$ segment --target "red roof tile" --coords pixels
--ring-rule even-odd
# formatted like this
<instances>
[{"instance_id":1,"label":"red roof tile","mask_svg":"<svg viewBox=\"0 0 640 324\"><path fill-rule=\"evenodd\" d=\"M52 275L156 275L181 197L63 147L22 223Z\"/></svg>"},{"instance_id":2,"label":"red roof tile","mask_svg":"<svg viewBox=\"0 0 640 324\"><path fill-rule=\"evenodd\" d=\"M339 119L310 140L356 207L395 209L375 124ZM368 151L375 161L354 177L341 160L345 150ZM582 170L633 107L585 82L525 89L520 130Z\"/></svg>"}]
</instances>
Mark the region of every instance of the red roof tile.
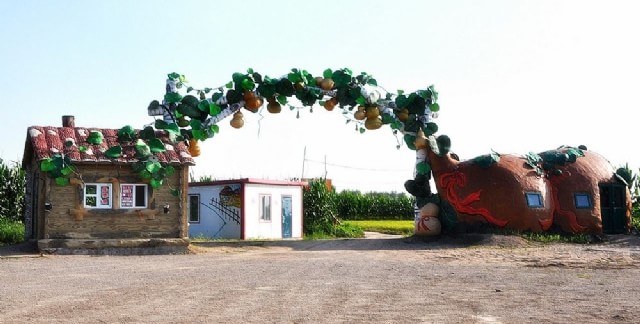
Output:
<instances>
[{"instance_id":1,"label":"red roof tile","mask_svg":"<svg viewBox=\"0 0 640 324\"><path fill-rule=\"evenodd\" d=\"M56 154L62 152L66 154L75 162L113 162L103 154L108 148L116 145L120 145L117 140L118 129L107 129L76 127L67 127L33 126L28 129L27 140L27 144L31 144L34 158L38 161L51 157ZM196 165L184 142L179 142L171 145L166 131L160 130L156 130L156 136L165 143L166 151L163 153L156 153L155 155L161 163ZM114 161L121 163L132 163L137 161L133 144L128 145L122 145L122 156ZM85 142L91 131L98 131L102 133L103 137L103 142L99 145L93 145ZM67 148L64 147L64 143L69 140L73 141L74 145ZM88 149L83 153L79 152L78 146L84 146Z\"/></svg>"}]
</instances>

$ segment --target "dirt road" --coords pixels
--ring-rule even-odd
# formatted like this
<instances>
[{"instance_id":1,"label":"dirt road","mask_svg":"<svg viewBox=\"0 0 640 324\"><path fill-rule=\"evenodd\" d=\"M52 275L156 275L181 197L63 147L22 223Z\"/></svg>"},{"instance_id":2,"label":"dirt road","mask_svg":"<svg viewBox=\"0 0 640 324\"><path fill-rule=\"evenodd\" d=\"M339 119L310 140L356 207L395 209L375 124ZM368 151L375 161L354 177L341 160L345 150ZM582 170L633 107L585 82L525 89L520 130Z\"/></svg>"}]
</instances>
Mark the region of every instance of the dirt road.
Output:
<instances>
[{"instance_id":1,"label":"dirt road","mask_svg":"<svg viewBox=\"0 0 640 324\"><path fill-rule=\"evenodd\" d=\"M0 323L140 322L281 323L389 322L398 323L636 323L640 321L640 238L633 236L614 237L610 243L593 245L533 244L514 237L473 235L462 238L443 238L433 241L388 237L354 240L221 243L201 243L193 246L194 254L154 256L53 256L6 257L0 258Z\"/></svg>"}]
</instances>

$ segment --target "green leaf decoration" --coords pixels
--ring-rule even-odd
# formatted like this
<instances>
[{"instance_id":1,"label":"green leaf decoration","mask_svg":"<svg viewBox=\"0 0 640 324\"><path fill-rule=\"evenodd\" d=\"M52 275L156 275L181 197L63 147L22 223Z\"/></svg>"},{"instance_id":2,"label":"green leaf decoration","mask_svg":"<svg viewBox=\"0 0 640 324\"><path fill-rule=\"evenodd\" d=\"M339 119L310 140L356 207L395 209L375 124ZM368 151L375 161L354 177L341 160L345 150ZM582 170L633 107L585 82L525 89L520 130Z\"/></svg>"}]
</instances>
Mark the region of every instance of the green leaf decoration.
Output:
<instances>
[{"instance_id":1,"label":"green leaf decoration","mask_svg":"<svg viewBox=\"0 0 640 324\"><path fill-rule=\"evenodd\" d=\"M74 141L70 139L69 140L65 140L64 145L65 148L69 148L73 146L74 145Z\"/></svg>"},{"instance_id":2,"label":"green leaf decoration","mask_svg":"<svg viewBox=\"0 0 640 324\"><path fill-rule=\"evenodd\" d=\"M332 78L333 74L333 71L332 70L328 68L323 71L323 77L326 78Z\"/></svg>"},{"instance_id":3,"label":"green leaf decoration","mask_svg":"<svg viewBox=\"0 0 640 324\"><path fill-rule=\"evenodd\" d=\"M198 105L194 106L193 106L186 104L181 104L176 108L178 112L185 116L192 118L198 119L202 117L203 113L199 108Z\"/></svg>"},{"instance_id":4,"label":"green leaf decoration","mask_svg":"<svg viewBox=\"0 0 640 324\"><path fill-rule=\"evenodd\" d=\"M119 130L117 134L118 138L118 142L122 143L125 142L131 142L135 137L135 131L133 127L129 125L123 127Z\"/></svg>"},{"instance_id":5,"label":"green leaf decoration","mask_svg":"<svg viewBox=\"0 0 640 324\"><path fill-rule=\"evenodd\" d=\"M276 92L276 88L275 84L267 83L261 83L257 88L257 92L262 96L269 98L275 96Z\"/></svg>"},{"instance_id":6,"label":"green leaf decoration","mask_svg":"<svg viewBox=\"0 0 640 324\"><path fill-rule=\"evenodd\" d=\"M171 189L170 191L173 196L178 197L180 194L180 190L173 188L175 189Z\"/></svg>"},{"instance_id":7,"label":"green leaf decoration","mask_svg":"<svg viewBox=\"0 0 640 324\"><path fill-rule=\"evenodd\" d=\"M367 84L370 85L374 86L378 86L378 84L376 80L376 79L371 78L367 80Z\"/></svg>"},{"instance_id":8,"label":"green leaf decoration","mask_svg":"<svg viewBox=\"0 0 640 324\"><path fill-rule=\"evenodd\" d=\"M143 170L139 172L139 176L143 179L150 179L152 176L152 174L148 171L145 169L143 169Z\"/></svg>"},{"instance_id":9,"label":"green leaf decoration","mask_svg":"<svg viewBox=\"0 0 640 324\"><path fill-rule=\"evenodd\" d=\"M224 96L225 95L221 92L217 92L213 94L211 99L214 103L218 101L218 100Z\"/></svg>"},{"instance_id":10,"label":"green leaf decoration","mask_svg":"<svg viewBox=\"0 0 640 324\"><path fill-rule=\"evenodd\" d=\"M107 158L114 159L121 157L122 152L122 148L120 145L116 145L116 146L111 147L104 152L104 153Z\"/></svg>"},{"instance_id":11,"label":"green leaf decoration","mask_svg":"<svg viewBox=\"0 0 640 324\"><path fill-rule=\"evenodd\" d=\"M277 93L283 96L289 97L295 94L295 88L292 82L287 79L284 78L282 79L276 83L275 88Z\"/></svg>"},{"instance_id":12,"label":"green leaf decoration","mask_svg":"<svg viewBox=\"0 0 640 324\"><path fill-rule=\"evenodd\" d=\"M248 68L247 71L248 74L253 74L254 72L255 71L251 68Z\"/></svg>"},{"instance_id":13,"label":"green leaf decoration","mask_svg":"<svg viewBox=\"0 0 640 324\"><path fill-rule=\"evenodd\" d=\"M157 189L161 187L163 183L163 180L161 179L151 179L150 182L150 184L153 189Z\"/></svg>"},{"instance_id":14,"label":"green leaf decoration","mask_svg":"<svg viewBox=\"0 0 640 324\"><path fill-rule=\"evenodd\" d=\"M187 93L188 93L194 90L194 88L190 86L187 88Z\"/></svg>"},{"instance_id":15,"label":"green leaf decoration","mask_svg":"<svg viewBox=\"0 0 640 324\"><path fill-rule=\"evenodd\" d=\"M356 103L360 105L365 105L366 101L366 100L363 96L359 96L356 100Z\"/></svg>"},{"instance_id":16,"label":"green leaf decoration","mask_svg":"<svg viewBox=\"0 0 640 324\"><path fill-rule=\"evenodd\" d=\"M173 166L169 165L168 165L164 167L165 172L165 176L169 177L175 174L175 168Z\"/></svg>"},{"instance_id":17,"label":"green leaf decoration","mask_svg":"<svg viewBox=\"0 0 640 324\"><path fill-rule=\"evenodd\" d=\"M152 174L157 172L162 169L162 165L158 162L156 161L147 161L145 164L145 169Z\"/></svg>"},{"instance_id":18,"label":"green leaf decoration","mask_svg":"<svg viewBox=\"0 0 640 324\"><path fill-rule=\"evenodd\" d=\"M97 131L91 131L89 135L86 140L89 143L94 145L98 145L102 143L103 141L103 135L101 132Z\"/></svg>"},{"instance_id":19,"label":"green leaf decoration","mask_svg":"<svg viewBox=\"0 0 640 324\"><path fill-rule=\"evenodd\" d=\"M389 114L386 113L382 114L382 123L385 124L391 124L395 122L396 120Z\"/></svg>"},{"instance_id":20,"label":"green leaf decoration","mask_svg":"<svg viewBox=\"0 0 640 324\"><path fill-rule=\"evenodd\" d=\"M164 99L165 102L169 104L176 103L180 102L182 99L182 95L176 92L172 92L165 94Z\"/></svg>"},{"instance_id":21,"label":"green leaf decoration","mask_svg":"<svg viewBox=\"0 0 640 324\"><path fill-rule=\"evenodd\" d=\"M226 84L225 85L226 88L229 89L233 88L233 82L231 81Z\"/></svg>"},{"instance_id":22,"label":"green leaf decoration","mask_svg":"<svg viewBox=\"0 0 640 324\"><path fill-rule=\"evenodd\" d=\"M155 130L150 126L146 126L139 134L140 138L144 140L150 140L156 137L155 134ZM160 129L162 128L157 128Z\"/></svg>"},{"instance_id":23,"label":"green leaf decoration","mask_svg":"<svg viewBox=\"0 0 640 324\"><path fill-rule=\"evenodd\" d=\"M435 139L437 148L440 156L444 155L449 153L451 148L451 139L446 135L440 135ZM433 146L431 146L432 148L433 150ZM432 136L429 137L432 138Z\"/></svg>"},{"instance_id":24,"label":"green leaf decoration","mask_svg":"<svg viewBox=\"0 0 640 324\"><path fill-rule=\"evenodd\" d=\"M69 184L70 180L68 178L62 177L56 177L55 180L56 185L61 186L65 186Z\"/></svg>"},{"instance_id":25,"label":"green leaf decoration","mask_svg":"<svg viewBox=\"0 0 640 324\"><path fill-rule=\"evenodd\" d=\"M221 113L221 107L220 107L214 103L211 103L209 106L209 115L214 116L214 117Z\"/></svg>"},{"instance_id":26,"label":"green leaf decoration","mask_svg":"<svg viewBox=\"0 0 640 324\"><path fill-rule=\"evenodd\" d=\"M209 129L210 129L211 132L215 133L219 133L219 126L216 124L212 125L211 125Z\"/></svg>"},{"instance_id":27,"label":"green leaf decoration","mask_svg":"<svg viewBox=\"0 0 640 324\"><path fill-rule=\"evenodd\" d=\"M40 170L44 172L49 172L56 169L57 168L55 164L51 158L47 158L47 159L42 160L40 164Z\"/></svg>"},{"instance_id":28,"label":"green leaf decoration","mask_svg":"<svg viewBox=\"0 0 640 324\"><path fill-rule=\"evenodd\" d=\"M363 127L359 127L359 133L361 134L365 133L366 129Z\"/></svg>"},{"instance_id":29,"label":"green leaf decoration","mask_svg":"<svg viewBox=\"0 0 640 324\"><path fill-rule=\"evenodd\" d=\"M197 107L202 112L209 113L209 105L210 107L208 100L204 100L200 101Z\"/></svg>"},{"instance_id":30,"label":"green leaf decoration","mask_svg":"<svg viewBox=\"0 0 640 324\"><path fill-rule=\"evenodd\" d=\"M421 162L417 164L416 165L416 170L418 174L426 175L430 173L431 171L431 165L425 162Z\"/></svg>"},{"instance_id":31,"label":"green leaf decoration","mask_svg":"<svg viewBox=\"0 0 640 324\"><path fill-rule=\"evenodd\" d=\"M405 134L403 138L409 149L414 150L416 150L415 143L414 143L416 139L415 135L407 134Z\"/></svg>"},{"instance_id":32,"label":"green leaf decoration","mask_svg":"<svg viewBox=\"0 0 640 324\"><path fill-rule=\"evenodd\" d=\"M192 119L190 122L190 126L191 126L193 130L200 130L201 128L202 123L201 121L196 119Z\"/></svg>"},{"instance_id":33,"label":"green leaf decoration","mask_svg":"<svg viewBox=\"0 0 640 324\"><path fill-rule=\"evenodd\" d=\"M409 103L409 102L408 98L404 95L402 94L400 94L396 97L395 102L396 105L398 109L406 108ZM401 91L403 90L398 90L399 93L403 92Z\"/></svg>"},{"instance_id":34,"label":"green leaf decoration","mask_svg":"<svg viewBox=\"0 0 640 324\"><path fill-rule=\"evenodd\" d=\"M180 129L178 125L171 123L173 124L169 124L165 130L170 134L168 135L175 135L180 134Z\"/></svg>"},{"instance_id":35,"label":"green leaf decoration","mask_svg":"<svg viewBox=\"0 0 640 324\"><path fill-rule=\"evenodd\" d=\"M401 129L403 127L403 123L401 121L397 120L394 120L390 125L391 128L395 130Z\"/></svg>"},{"instance_id":36,"label":"green leaf decoration","mask_svg":"<svg viewBox=\"0 0 640 324\"><path fill-rule=\"evenodd\" d=\"M135 145L136 155L139 159L144 160L146 160L150 155L151 157L151 151L149 147L143 140L139 139L138 140Z\"/></svg>"},{"instance_id":37,"label":"green leaf decoration","mask_svg":"<svg viewBox=\"0 0 640 324\"><path fill-rule=\"evenodd\" d=\"M439 104L435 103L434 103L429 106L429 110L431 110L433 112L438 112L440 109Z\"/></svg>"},{"instance_id":38,"label":"green leaf decoration","mask_svg":"<svg viewBox=\"0 0 640 324\"><path fill-rule=\"evenodd\" d=\"M151 152L154 153L162 153L166 151L165 144L159 139L157 138L155 138L149 141L149 147Z\"/></svg>"},{"instance_id":39,"label":"green leaf decoration","mask_svg":"<svg viewBox=\"0 0 640 324\"><path fill-rule=\"evenodd\" d=\"M241 84L242 89L246 90L251 91L254 89L255 85L255 83L251 80L247 78L248 79L244 79Z\"/></svg>"},{"instance_id":40,"label":"green leaf decoration","mask_svg":"<svg viewBox=\"0 0 640 324\"><path fill-rule=\"evenodd\" d=\"M194 129L192 130L193 138L194 138L198 140L203 141L207 139L208 137L206 132L202 130Z\"/></svg>"},{"instance_id":41,"label":"green leaf decoration","mask_svg":"<svg viewBox=\"0 0 640 324\"><path fill-rule=\"evenodd\" d=\"M163 120L161 119L156 119L154 125L155 128L158 129L165 129L167 128L169 124Z\"/></svg>"},{"instance_id":42,"label":"green leaf decoration","mask_svg":"<svg viewBox=\"0 0 640 324\"><path fill-rule=\"evenodd\" d=\"M61 174L65 176L67 176L73 173L74 172L74 168L72 166L68 165L66 167L61 170Z\"/></svg>"},{"instance_id":43,"label":"green leaf decoration","mask_svg":"<svg viewBox=\"0 0 640 324\"><path fill-rule=\"evenodd\" d=\"M180 74L174 72L169 74L168 73L168 78L173 81L177 81L180 77Z\"/></svg>"},{"instance_id":44,"label":"green leaf decoration","mask_svg":"<svg viewBox=\"0 0 640 324\"><path fill-rule=\"evenodd\" d=\"M423 128L422 126L423 131L426 136L430 136L434 134L438 131L438 127L436 123L432 122L428 122Z\"/></svg>"},{"instance_id":45,"label":"green leaf decoration","mask_svg":"<svg viewBox=\"0 0 640 324\"><path fill-rule=\"evenodd\" d=\"M236 72L232 74L232 79L233 83L238 84L239 84L247 77L242 73Z\"/></svg>"},{"instance_id":46,"label":"green leaf decoration","mask_svg":"<svg viewBox=\"0 0 640 324\"><path fill-rule=\"evenodd\" d=\"M79 152L83 153L87 152L88 148L85 146L83 145L78 147Z\"/></svg>"},{"instance_id":47,"label":"green leaf decoration","mask_svg":"<svg viewBox=\"0 0 640 324\"><path fill-rule=\"evenodd\" d=\"M493 153L479 156L473 159L472 158L472 163L477 165L484 169L488 168L492 165L500 161L500 155L494 152Z\"/></svg>"}]
</instances>

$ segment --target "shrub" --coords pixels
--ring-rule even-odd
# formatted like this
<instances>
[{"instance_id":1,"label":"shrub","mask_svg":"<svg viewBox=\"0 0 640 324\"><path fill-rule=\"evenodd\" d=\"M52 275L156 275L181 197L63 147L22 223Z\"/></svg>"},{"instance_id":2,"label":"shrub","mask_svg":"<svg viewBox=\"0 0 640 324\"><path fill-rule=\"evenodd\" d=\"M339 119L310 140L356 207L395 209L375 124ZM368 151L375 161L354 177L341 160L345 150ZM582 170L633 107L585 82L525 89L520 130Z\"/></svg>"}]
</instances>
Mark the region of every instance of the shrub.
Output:
<instances>
[{"instance_id":1,"label":"shrub","mask_svg":"<svg viewBox=\"0 0 640 324\"><path fill-rule=\"evenodd\" d=\"M335 198L334 192L327 187L324 179L315 179L310 181L307 187L305 187L303 194L303 200L304 208L303 212L304 224L304 231L305 235L310 235L314 233L325 233L333 236L335 226L338 222L336 215Z\"/></svg>"},{"instance_id":2,"label":"shrub","mask_svg":"<svg viewBox=\"0 0 640 324\"><path fill-rule=\"evenodd\" d=\"M18 221L12 221L5 218L0 218L0 245L9 244L14 244L22 242L24 239L24 233L25 229L23 223Z\"/></svg>"},{"instance_id":3,"label":"shrub","mask_svg":"<svg viewBox=\"0 0 640 324\"><path fill-rule=\"evenodd\" d=\"M335 237L346 238L359 238L364 237L364 232L362 228L358 226L351 224L345 222L340 224L335 227Z\"/></svg>"}]
</instances>

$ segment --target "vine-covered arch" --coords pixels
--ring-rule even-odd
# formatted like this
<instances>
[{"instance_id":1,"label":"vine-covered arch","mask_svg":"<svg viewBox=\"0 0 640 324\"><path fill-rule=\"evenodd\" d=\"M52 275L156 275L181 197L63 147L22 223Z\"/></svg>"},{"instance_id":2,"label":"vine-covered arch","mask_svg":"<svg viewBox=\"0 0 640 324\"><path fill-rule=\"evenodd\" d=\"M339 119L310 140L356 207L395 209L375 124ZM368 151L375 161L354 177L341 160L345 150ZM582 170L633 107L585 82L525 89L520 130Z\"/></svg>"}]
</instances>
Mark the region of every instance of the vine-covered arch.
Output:
<instances>
[{"instance_id":1,"label":"vine-covered arch","mask_svg":"<svg viewBox=\"0 0 640 324\"><path fill-rule=\"evenodd\" d=\"M388 126L392 129L394 134L401 134L408 148L418 151L416 166L418 177L429 177L430 171L426 152L419 152L425 148L428 137L434 134L438 128L433 120L439 111L438 94L433 86L409 93L399 90L395 93L390 93L380 86L373 76L365 72L356 75L348 68L334 70L326 69L317 77L305 70L293 68L285 75L273 78L250 69L243 73L233 73L231 80L222 86L197 88L189 85L185 76L177 73L167 74L165 98L151 101L148 107L148 116L163 116L152 125L138 131L128 125L118 130L118 144L108 148L103 154L110 159L119 159L123 153L123 145L134 145L138 162L133 164L134 171L142 178L148 180L153 187L161 187L165 178L173 173L173 168L160 162L153 155L166 151L165 143L157 137L156 130L162 130L172 142L185 141L192 156L197 156L201 153L197 142L213 138L220 130L218 123L228 117L233 116L230 121L231 127L238 128L244 125L243 110L256 114L263 105L269 113L279 113L284 105L294 109L311 109L318 104L330 111L341 110L347 121L355 123L358 131L362 133ZM41 162L41 169L51 175L59 185L66 185L74 171L70 161L62 154ZM103 139L101 133L93 132L86 138L87 144L101 144ZM80 152L87 149L83 143L65 143L66 146L78 145Z\"/></svg>"}]
</instances>

